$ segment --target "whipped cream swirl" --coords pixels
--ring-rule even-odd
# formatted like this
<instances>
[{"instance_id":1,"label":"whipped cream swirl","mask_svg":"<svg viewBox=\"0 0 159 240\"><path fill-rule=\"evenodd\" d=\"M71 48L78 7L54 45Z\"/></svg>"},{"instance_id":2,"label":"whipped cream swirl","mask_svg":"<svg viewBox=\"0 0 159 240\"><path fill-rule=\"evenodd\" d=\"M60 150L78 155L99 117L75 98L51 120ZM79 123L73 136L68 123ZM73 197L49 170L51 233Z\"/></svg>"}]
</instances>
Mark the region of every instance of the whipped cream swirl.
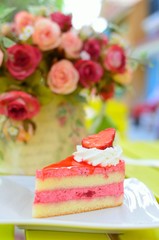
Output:
<instances>
[{"instance_id":1,"label":"whipped cream swirl","mask_svg":"<svg viewBox=\"0 0 159 240\"><path fill-rule=\"evenodd\" d=\"M110 165L115 165L119 163L120 158L122 154L122 149L121 147L117 145L118 146L109 147L103 150L102 150L95 148L90 148L90 149L82 147L81 145L77 145L77 151L73 153L74 157L74 159L78 162L86 162L91 165L95 166L99 165L104 167Z\"/></svg>"}]
</instances>

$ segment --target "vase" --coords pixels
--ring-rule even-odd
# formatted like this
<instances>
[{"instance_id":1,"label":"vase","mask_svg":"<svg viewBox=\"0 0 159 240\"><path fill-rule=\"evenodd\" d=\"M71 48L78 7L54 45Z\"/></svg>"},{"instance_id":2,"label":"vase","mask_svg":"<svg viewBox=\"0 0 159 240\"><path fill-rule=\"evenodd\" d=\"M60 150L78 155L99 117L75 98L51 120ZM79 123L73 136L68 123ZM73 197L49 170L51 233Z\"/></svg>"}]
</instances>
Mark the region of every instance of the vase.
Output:
<instances>
[{"instance_id":1,"label":"vase","mask_svg":"<svg viewBox=\"0 0 159 240\"><path fill-rule=\"evenodd\" d=\"M56 96L49 104L42 106L40 113L33 120L36 126L36 130L35 133L27 143L23 142L9 140L5 141L1 139L0 150L0 172L5 174L28 175L35 175L36 170L44 167L48 165L59 161L65 158L73 153L76 149L76 145L80 143L82 138L86 135L85 120L85 115L83 103L77 100L69 101L68 102L67 97Z\"/></svg>"}]
</instances>

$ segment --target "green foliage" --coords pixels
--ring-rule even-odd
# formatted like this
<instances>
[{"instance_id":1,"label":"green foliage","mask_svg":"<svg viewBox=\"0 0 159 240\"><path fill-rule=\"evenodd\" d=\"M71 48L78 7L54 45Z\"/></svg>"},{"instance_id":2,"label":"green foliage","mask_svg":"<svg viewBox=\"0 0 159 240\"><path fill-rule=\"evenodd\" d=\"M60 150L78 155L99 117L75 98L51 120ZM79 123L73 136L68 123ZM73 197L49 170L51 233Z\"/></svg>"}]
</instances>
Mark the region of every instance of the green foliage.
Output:
<instances>
[{"instance_id":1,"label":"green foliage","mask_svg":"<svg viewBox=\"0 0 159 240\"><path fill-rule=\"evenodd\" d=\"M5 48L3 47L8 48L14 45L15 44L16 44L14 41L9 38L5 37L2 37L1 40L2 45L3 44L2 48Z\"/></svg>"},{"instance_id":2,"label":"green foliage","mask_svg":"<svg viewBox=\"0 0 159 240\"><path fill-rule=\"evenodd\" d=\"M86 98L83 96L79 94L74 94L74 98L75 102L79 102L86 103Z\"/></svg>"},{"instance_id":3,"label":"green foliage","mask_svg":"<svg viewBox=\"0 0 159 240\"><path fill-rule=\"evenodd\" d=\"M92 135L93 134L97 133L107 128L113 128L117 129L117 127L113 120L106 112L106 106L105 102L101 105L100 109L91 120L92 123L90 128L89 131Z\"/></svg>"},{"instance_id":4,"label":"green foliage","mask_svg":"<svg viewBox=\"0 0 159 240\"><path fill-rule=\"evenodd\" d=\"M107 128L117 128L115 124L111 118L105 114L100 114L102 115L97 115L92 119L92 123L91 128L89 131L94 134L99 132Z\"/></svg>"},{"instance_id":5,"label":"green foliage","mask_svg":"<svg viewBox=\"0 0 159 240\"><path fill-rule=\"evenodd\" d=\"M52 92L51 91L46 85L44 80L42 79L40 71L37 70L37 71L25 80L24 82L18 81L13 78L9 75L8 75L5 77L0 77L0 93L2 93L11 90L19 90L27 92L34 95L34 96L38 96L38 98L41 103L42 104L46 104L50 102L52 100L53 96Z\"/></svg>"},{"instance_id":6,"label":"green foliage","mask_svg":"<svg viewBox=\"0 0 159 240\"><path fill-rule=\"evenodd\" d=\"M51 91L47 86L43 85L39 85L35 88L34 89L34 90L36 94L37 97L38 95L38 98L41 104L43 105L47 104L52 100L53 96L52 92Z\"/></svg>"},{"instance_id":7,"label":"green foliage","mask_svg":"<svg viewBox=\"0 0 159 240\"><path fill-rule=\"evenodd\" d=\"M132 70L135 71L137 68L138 67L145 69L145 67L153 67L153 65L151 61L150 63L149 57L147 53L148 52L142 52L141 54L136 57L135 58L132 53L132 57L131 54L128 58L129 65L130 65Z\"/></svg>"},{"instance_id":8,"label":"green foliage","mask_svg":"<svg viewBox=\"0 0 159 240\"><path fill-rule=\"evenodd\" d=\"M63 0L43 0L39 1L41 5L51 8L50 7L52 8L53 7L55 12L55 10L62 10L63 4Z\"/></svg>"},{"instance_id":9,"label":"green foliage","mask_svg":"<svg viewBox=\"0 0 159 240\"><path fill-rule=\"evenodd\" d=\"M35 88L40 84L42 84L43 80L42 79L41 72L37 70L38 71L36 71L30 76L26 79L24 84L27 88L27 86L31 88L35 87L33 88Z\"/></svg>"},{"instance_id":10,"label":"green foliage","mask_svg":"<svg viewBox=\"0 0 159 240\"><path fill-rule=\"evenodd\" d=\"M7 18L17 9L14 7L9 7L11 8L7 7L6 9L5 5L0 5L0 21L1 23L7 20Z\"/></svg>"},{"instance_id":11,"label":"green foliage","mask_svg":"<svg viewBox=\"0 0 159 240\"><path fill-rule=\"evenodd\" d=\"M9 78L0 76L0 93L6 92L8 89L8 87L12 84L12 80L11 82Z\"/></svg>"},{"instance_id":12,"label":"green foliage","mask_svg":"<svg viewBox=\"0 0 159 240\"><path fill-rule=\"evenodd\" d=\"M44 6L37 6L31 5L27 7L29 8L28 9L31 14L36 15L45 15L45 10Z\"/></svg>"},{"instance_id":13,"label":"green foliage","mask_svg":"<svg viewBox=\"0 0 159 240\"><path fill-rule=\"evenodd\" d=\"M0 21L5 18L6 21L6 17L10 17L10 19L12 18L14 14L12 13L16 11L17 12L23 9L28 9L29 6L35 6L33 7L39 6L52 7L50 8L54 7L54 10L62 10L63 4L63 0L24 0L26 1L18 0L1 0L0 3ZM12 7L15 6L16 6L16 8Z\"/></svg>"},{"instance_id":14,"label":"green foliage","mask_svg":"<svg viewBox=\"0 0 159 240\"><path fill-rule=\"evenodd\" d=\"M111 32L115 32L121 34L125 32L124 29L113 23L110 23L110 21L108 27Z\"/></svg>"},{"instance_id":15,"label":"green foliage","mask_svg":"<svg viewBox=\"0 0 159 240\"><path fill-rule=\"evenodd\" d=\"M139 57L139 60L140 64L144 66L144 65L149 67L153 67L152 61L151 63L149 59L148 53L144 51L144 52L141 53Z\"/></svg>"}]
</instances>

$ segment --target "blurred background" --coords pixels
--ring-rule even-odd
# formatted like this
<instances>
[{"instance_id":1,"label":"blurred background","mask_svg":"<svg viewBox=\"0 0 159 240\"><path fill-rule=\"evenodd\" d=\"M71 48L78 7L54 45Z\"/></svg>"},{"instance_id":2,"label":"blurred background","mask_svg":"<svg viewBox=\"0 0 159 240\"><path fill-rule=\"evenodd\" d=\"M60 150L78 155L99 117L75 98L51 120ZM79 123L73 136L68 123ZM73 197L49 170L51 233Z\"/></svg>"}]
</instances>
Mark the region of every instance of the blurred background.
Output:
<instances>
[{"instance_id":1,"label":"blurred background","mask_svg":"<svg viewBox=\"0 0 159 240\"><path fill-rule=\"evenodd\" d=\"M28 6L33 7L41 5L46 5L54 10L59 9L66 13L72 13L73 19L73 24L76 29L79 29L84 26L91 25L98 32L105 32L105 34L110 34L107 26L111 23L113 27L117 29L131 47L131 57L135 59L146 59L146 62L136 67L132 77L132 84L124 94L117 93L115 98L108 101L105 112L110 122L118 128L122 135L131 139L132 140L141 140L152 141L159 138L159 0L82 0L78 1L72 0L27 0L23 1L19 0L1 0L0 5L0 12L6 7L11 7L15 6L17 11L28 8ZM99 116L100 107L98 102L94 101L86 108L87 118L87 126L90 127L94 118Z\"/></svg>"}]
</instances>

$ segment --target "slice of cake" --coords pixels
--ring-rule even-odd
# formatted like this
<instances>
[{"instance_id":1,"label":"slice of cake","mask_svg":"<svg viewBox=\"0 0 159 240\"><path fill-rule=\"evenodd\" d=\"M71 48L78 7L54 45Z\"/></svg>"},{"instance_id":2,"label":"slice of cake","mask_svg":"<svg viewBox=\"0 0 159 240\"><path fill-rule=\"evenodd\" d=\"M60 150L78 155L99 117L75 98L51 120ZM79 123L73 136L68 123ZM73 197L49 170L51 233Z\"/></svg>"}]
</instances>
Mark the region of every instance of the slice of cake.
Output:
<instances>
[{"instance_id":1,"label":"slice of cake","mask_svg":"<svg viewBox=\"0 0 159 240\"><path fill-rule=\"evenodd\" d=\"M118 146L113 146L113 143L115 135L115 129L109 128L97 134L92 135L82 140L82 145L77 146L77 150L73 155L58 163L50 165L36 172L36 188L33 209L33 217L46 217L77 213L99 209L118 206L122 204L124 191L123 185L125 174L125 166L124 161L120 160L122 149Z\"/></svg>"}]
</instances>

